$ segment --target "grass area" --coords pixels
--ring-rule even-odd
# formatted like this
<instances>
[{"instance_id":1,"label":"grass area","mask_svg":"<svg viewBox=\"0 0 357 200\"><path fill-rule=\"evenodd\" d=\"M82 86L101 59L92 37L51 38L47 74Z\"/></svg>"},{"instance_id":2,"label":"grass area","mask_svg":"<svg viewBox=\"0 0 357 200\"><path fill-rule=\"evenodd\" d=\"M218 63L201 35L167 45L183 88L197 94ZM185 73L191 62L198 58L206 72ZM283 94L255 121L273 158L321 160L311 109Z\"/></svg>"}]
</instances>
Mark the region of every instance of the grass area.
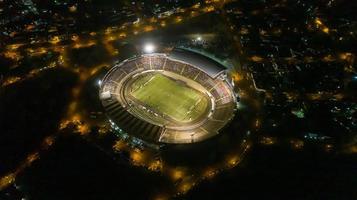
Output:
<instances>
[{"instance_id":1,"label":"grass area","mask_svg":"<svg viewBox=\"0 0 357 200\"><path fill-rule=\"evenodd\" d=\"M131 85L131 95L136 99L142 103L158 112L162 113L177 121L182 122L188 122L192 121L196 119L206 110L208 103L208 99L200 92L187 86L180 82L174 80L161 74L157 73L158 74L150 74L146 76L141 77L137 80Z\"/></svg>"}]
</instances>

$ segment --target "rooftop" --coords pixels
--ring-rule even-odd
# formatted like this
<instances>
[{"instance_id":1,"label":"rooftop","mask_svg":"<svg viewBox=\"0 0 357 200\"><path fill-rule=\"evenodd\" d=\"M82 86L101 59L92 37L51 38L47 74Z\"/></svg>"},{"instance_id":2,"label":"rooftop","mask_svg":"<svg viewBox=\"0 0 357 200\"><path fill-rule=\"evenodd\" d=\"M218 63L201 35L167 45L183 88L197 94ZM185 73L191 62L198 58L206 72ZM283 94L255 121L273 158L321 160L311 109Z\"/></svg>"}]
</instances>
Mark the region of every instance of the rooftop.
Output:
<instances>
[{"instance_id":1,"label":"rooftop","mask_svg":"<svg viewBox=\"0 0 357 200\"><path fill-rule=\"evenodd\" d=\"M201 70L207 73L211 78L215 78L225 71L226 69L223 65L212 59L201 54L200 53L185 49L179 48L175 48L168 55L169 58L185 62L199 68Z\"/></svg>"}]
</instances>

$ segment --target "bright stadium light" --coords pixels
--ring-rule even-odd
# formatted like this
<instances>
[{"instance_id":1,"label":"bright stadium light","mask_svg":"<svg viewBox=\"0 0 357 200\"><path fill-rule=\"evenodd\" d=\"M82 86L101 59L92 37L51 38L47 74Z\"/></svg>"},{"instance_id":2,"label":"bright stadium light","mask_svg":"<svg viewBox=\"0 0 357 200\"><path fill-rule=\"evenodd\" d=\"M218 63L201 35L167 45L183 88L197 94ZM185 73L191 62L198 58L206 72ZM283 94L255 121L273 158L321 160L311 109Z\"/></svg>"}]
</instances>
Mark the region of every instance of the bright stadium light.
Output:
<instances>
[{"instance_id":1,"label":"bright stadium light","mask_svg":"<svg viewBox=\"0 0 357 200\"><path fill-rule=\"evenodd\" d=\"M196 40L198 41L202 41L202 37L200 36L198 36Z\"/></svg>"},{"instance_id":2,"label":"bright stadium light","mask_svg":"<svg viewBox=\"0 0 357 200\"><path fill-rule=\"evenodd\" d=\"M147 53L151 53L155 51L155 46L153 44L149 43L147 44L145 44L144 47L144 52Z\"/></svg>"}]
</instances>

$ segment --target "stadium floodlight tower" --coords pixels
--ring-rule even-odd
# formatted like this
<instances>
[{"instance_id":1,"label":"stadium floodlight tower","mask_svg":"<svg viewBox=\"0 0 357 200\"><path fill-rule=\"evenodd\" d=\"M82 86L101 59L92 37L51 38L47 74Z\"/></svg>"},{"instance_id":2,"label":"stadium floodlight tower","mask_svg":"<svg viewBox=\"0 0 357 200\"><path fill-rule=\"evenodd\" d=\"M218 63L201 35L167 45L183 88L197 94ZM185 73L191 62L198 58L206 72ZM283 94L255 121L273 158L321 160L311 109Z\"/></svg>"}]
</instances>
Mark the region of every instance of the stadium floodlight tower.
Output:
<instances>
[{"instance_id":1,"label":"stadium floodlight tower","mask_svg":"<svg viewBox=\"0 0 357 200\"><path fill-rule=\"evenodd\" d=\"M218 134L220 129L224 127L234 116L237 100L231 81L224 66L212 59L197 52L180 48L174 48L170 53L153 53L155 47L150 44L144 49L147 54L140 55L115 64L104 77L100 86L99 96L113 127L126 137L133 138L134 141L144 144L158 145L165 144L180 144L200 142Z\"/></svg>"}]
</instances>

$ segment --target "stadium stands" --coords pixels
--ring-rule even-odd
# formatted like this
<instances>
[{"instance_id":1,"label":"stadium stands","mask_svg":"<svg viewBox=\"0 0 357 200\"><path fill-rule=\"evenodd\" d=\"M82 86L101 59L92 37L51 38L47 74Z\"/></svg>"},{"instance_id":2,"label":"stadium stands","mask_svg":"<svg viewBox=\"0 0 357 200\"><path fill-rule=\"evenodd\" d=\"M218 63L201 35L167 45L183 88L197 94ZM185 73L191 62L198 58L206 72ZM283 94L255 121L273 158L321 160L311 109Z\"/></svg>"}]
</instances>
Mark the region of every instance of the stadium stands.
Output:
<instances>
[{"instance_id":1,"label":"stadium stands","mask_svg":"<svg viewBox=\"0 0 357 200\"><path fill-rule=\"evenodd\" d=\"M180 53L174 56L163 54L148 54L127 60L114 66L103 79L100 93L110 92L110 98L102 99L102 103L106 111L109 118L119 127L130 135L152 143L189 143L201 141L216 135L220 129L226 125L234 115L236 103L235 95L231 86L224 81L220 75L224 74L224 70L217 67L217 63L209 64L210 68L206 70L203 65L196 66L191 63L200 63L199 55L194 54L194 62L185 56L193 56L189 53ZM188 124L183 127L178 124L177 125L165 126L168 124L155 124L152 119L148 119L148 115L144 116L137 112L137 108L133 108L133 102L129 102L125 96L125 89L126 85L133 75L144 72L150 70L167 71L192 80L203 87L209 93L213 103L211 113L193 124ZM203 64L209 63L209 58L204 58Z\"/></svg>"}]
</instances>

